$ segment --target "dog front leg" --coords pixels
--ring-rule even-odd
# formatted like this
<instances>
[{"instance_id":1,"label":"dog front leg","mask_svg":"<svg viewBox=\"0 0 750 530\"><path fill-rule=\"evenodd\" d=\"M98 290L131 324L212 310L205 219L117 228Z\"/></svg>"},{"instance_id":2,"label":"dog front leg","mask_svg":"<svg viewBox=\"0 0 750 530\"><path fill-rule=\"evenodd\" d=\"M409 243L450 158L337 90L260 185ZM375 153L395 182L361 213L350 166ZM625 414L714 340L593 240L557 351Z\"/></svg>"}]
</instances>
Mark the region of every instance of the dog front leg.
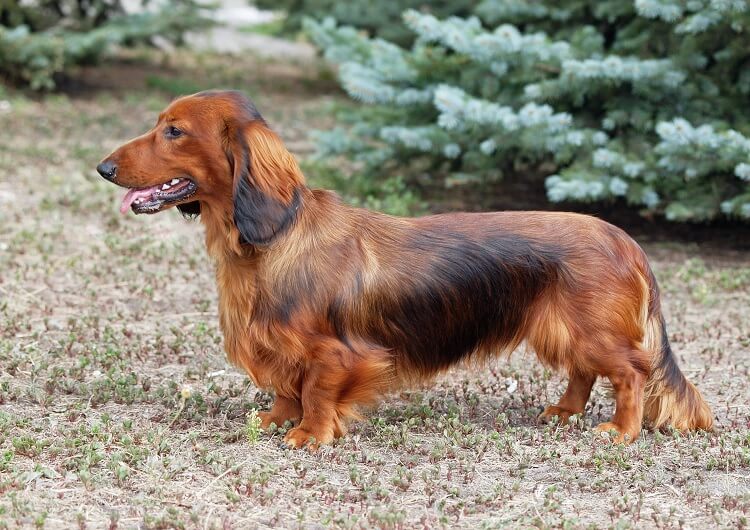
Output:
<instances>
[{"instance_id":1,"label":"dog front leg","mask_svg":"<svg viewBox=\"0 0 750 530\"><path fill-rule=\"evenodd\" d=\"M261 412L257 415L261 420L261 429L267 429L272 423L279 427L283 426L286 421L294 422L298 420L302 417L302 405L299 399L284 396L277 393L270 411Z\"/></svg>"},{"instance_id":2,"label":"dog front leg","mask_svg":"<svg viewBox=\"0 0 750 530\"><path fill-rule=\"evenodd\" d=\"M302 420L300 425L290 430L286 435L284 441L288 446L297 448L305 446L314 449L323 444L330 444L337 435L337 426L339 422L336 409L336 398L338 394L341 381L333 374L340 371L336 369L329 370L320 362L316 360L310 363L306 368L302 384L301 394Z\"/></svg>"},{"instance_id":3,"label":"dog front leg","mask_svg":"<svg viewBox=\"0 0 750 530\"><path fill-rule=\"evenodd\" d=\"M286 445L293 447L307 447L314 449L323 444L328 444L346 433L346 418L358 416L356 408L373 403L393 385L394 369L390 351L352 338L346 345L336 338L323 338L315 342L310 349L303 368L300 389L302 420L298 427L290 430L285 437Z\"/></svg>"}]
</instances>

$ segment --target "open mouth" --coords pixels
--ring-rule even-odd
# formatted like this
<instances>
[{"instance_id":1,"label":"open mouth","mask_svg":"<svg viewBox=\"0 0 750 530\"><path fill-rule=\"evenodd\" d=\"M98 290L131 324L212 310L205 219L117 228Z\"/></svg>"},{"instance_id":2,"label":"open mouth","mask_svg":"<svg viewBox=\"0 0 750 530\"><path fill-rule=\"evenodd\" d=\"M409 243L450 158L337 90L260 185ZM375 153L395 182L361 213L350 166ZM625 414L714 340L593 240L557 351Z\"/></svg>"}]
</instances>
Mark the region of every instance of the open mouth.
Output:
<instances>
[{"instance_id":1,"label":"open mouth","mask_svg":"<svg viewBox=\"0 0 750 530\"><path fill-rule=\"evenodd\" d=\"M175 178L170 181L155 186L143 188L130 188L122 201L120 209L121 213L126 213L129 208L136 214L146 213L148 214L155 213L161 210L166 206L185 200L195 194L197 190L197 185L191 180L187 178Z\"/></svg>"}]
</instances>

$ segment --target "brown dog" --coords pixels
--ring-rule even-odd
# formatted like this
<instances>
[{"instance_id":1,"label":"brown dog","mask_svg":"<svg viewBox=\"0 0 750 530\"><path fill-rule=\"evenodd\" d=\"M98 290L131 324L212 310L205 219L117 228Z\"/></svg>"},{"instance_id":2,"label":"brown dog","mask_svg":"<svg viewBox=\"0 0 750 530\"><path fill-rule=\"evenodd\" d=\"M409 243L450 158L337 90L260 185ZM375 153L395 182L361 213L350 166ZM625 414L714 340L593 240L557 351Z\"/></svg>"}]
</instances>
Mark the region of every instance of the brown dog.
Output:
<instances>
[{"instance_id":1,"label":"brown dog","mask_svg":"<svg viewBox=\"0 0 750 530\"><path fill-rule=\"evenodd\" d=\"M711 429L712 413L695 387L684 378L670 348L661 311L657 284L642 249L620 229L592 217L567 213L521 212L437 215L411 219L393 217L344 205L332 192L309 189L296 161L248 99L236 92L209 91L178 99L163 112L152 130L119 148L96 168L102 176L129 189L122 203L122 212L154 213L175 205L185 214L201 215L208 251L216 263L220 320L229 360L245 369L258 386L274 390L276 397L272 410L262 414L262 426L300 420L284 439L289 446L318 445L345 434L345 417L355 415L355 406L369 403L398 384L426 378L467 358L480 359L513 351L525 339L544 364L568 372L569 386L557 405L546 407L541 417L565 419L583 411L596 377L607 377L614 388L617 408L612 421L598 426L599 431L616 430L618 442L637 438L644 416L656 427L671 425L678 429Z\"/></svg>"}]
</instances>

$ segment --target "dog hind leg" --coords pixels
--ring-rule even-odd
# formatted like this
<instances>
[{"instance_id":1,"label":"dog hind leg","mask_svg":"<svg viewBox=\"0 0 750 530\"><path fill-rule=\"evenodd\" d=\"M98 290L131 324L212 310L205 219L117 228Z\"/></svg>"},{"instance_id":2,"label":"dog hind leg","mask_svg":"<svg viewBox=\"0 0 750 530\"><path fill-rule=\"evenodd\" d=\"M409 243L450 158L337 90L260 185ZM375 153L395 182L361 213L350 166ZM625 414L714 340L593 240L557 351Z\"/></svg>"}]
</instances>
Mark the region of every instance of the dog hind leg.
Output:
<instances>
[{"instance_id":1,"label":"dog hind leg","mask_svg":"<svg viewBox=\"0 0 750 530\"><path fill-rule=\"evenodd\" d=\"M596 378L595 376L580 373L579 371L574 371L570 374L568 386L565 392L557 405L553 405L547 406L543 412L539 415L540 420L548 421L556 416L561 423L567 423L571 415L582 413L588 400Z\"/></svg>"}]
</instances>

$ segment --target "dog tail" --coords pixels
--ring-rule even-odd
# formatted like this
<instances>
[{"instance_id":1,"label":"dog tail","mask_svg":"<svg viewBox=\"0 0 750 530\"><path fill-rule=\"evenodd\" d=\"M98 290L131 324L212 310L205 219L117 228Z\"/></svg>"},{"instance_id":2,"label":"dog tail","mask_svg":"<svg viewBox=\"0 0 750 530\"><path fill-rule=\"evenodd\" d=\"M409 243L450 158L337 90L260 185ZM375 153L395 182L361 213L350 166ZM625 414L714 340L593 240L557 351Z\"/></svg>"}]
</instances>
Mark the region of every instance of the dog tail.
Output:
<instances>
[{"instance_id":1,"label":"dog tail","mask_svg":"<svg viewBox=\"0 0 750 530\"><path fill-rule=\"evenodd\" d=\"M644 417L650 421L654 428L671 426L679 430L690 430L694 429L711 430L713 423L713 415L708 405L696 387L686 379L679 367L670 345L663 316L660 308L658 287L652 272L648 270L648 290L650 295L645 302L649 308L643 313L647 314L643 344L645 349L653 354L651 375L645 386Z\"/></svg>"}]
</instances>

